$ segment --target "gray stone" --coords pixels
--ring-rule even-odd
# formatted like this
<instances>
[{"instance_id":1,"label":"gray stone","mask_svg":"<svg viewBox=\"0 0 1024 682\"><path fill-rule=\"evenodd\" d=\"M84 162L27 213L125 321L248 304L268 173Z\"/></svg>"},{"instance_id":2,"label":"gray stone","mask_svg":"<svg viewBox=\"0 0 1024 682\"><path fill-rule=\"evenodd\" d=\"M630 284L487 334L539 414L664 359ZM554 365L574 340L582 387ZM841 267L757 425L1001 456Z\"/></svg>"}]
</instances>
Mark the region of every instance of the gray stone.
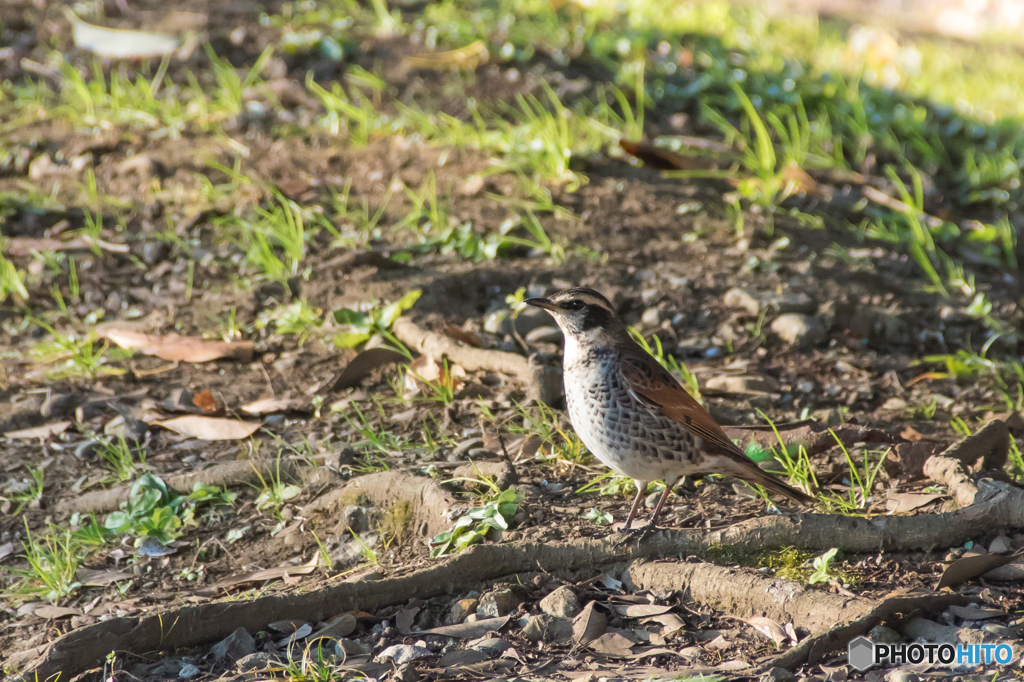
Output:
<instances>
[{"instance_id":1,"label":"gray stone","mask_svg":"<svg viewBox=\"0 0 1024 682\"><path fill-rule=\"evenodd\" d=\"M455 602L450 610L449 619L449 624L459 624L466 620L467 617L475 613L477 609L479 601L475 599L466 598Z\"/></svg>"},{"instance_id":2,"label":"gray stone","mask_svg":"<svg viewBox=\"0 0 1024 682\"><path fill-rule=\"evenodd\" d=\"M946 626L921 618L912 618L903 625L902 632L904 636L911 640L922 640L933 643L948 643L955 644L959 643L958 628L950 626Z\"/></svg>"},{"instance_id":3,"label":"gray stone","mask_svg":"<svg viewBox=\"0 0 1024 682\"><path fill-rule=\"evenodd\" d=\"M184 679L190 679L196 676L201 672L198 667L191 663L184 663L182 666L178 674L179 678Z\"/></svg>"},{"instance_id":4,"label":"gray stone","mask_svg":"<svg viewBox=\"0 0 1024 682\"><path fill-rule=\"evenodd\" d=\"M751 315L757 315L760 308L760 303L756 297L743 289L733 288L726 292L724 299L725 306L731 308L739 308Z\"/></svg>"},{"instance_id":5,"label":"gray stone","mask_svg":"<svg viewBox=\"0 0 1024 682\"><path fill-rule=\"evenodd\" d=\"M546 343L561 344L563 340L563 334L560 328L556 326L541 326L532 330L524 337L527 342L532 343Z\"/></svg>"},{"instance_id":6,"label":"gray stone","mask_svg":"<svg viewBox=\"0 0 1024 682\"><path fill-rule=\"evenodd\" d=\"M788 313L780 316L771 323L771 330L787 343L798 348L810 348L824 341L826 337L825 329L816 318L800 313Z\"/></svg>"},{"instance_id":7,"label":"gray stone","mask_svg":"<svg viewBox=\"0 0 1024 682\"><path fill-rule=\"evenodd\" d=\"M989 550L990 553L1001 554L1008 552L1012 549L1010 538L1004 535L999 535L990 543Z\"/></svg>"},{"instance_id":8,"label":"gray stone","mask_svg":"<svg viewBox=\"0 0 1024 682\"><path fill-rule=\"evenodd\" d=\"M499 588L485 594L480 598L477 612L480 616L490 618L504 616L515 610L525 600L515 590L508 588Z\"/></svg>"},{"instance_id":9,"label":"gray stone","mask_svg":"<svg viewBox=\"0 0 1024 682\"><path fill-rule=\"evenodd\" d=\"M235 661L237 670L243 673L257 671L262 671L273 665L277 664L277 661L271 654L263 652L258 652L247 655Z\"/></svg>"},{"instance_id":10,"label":"gray stone","mask_svg":"<svg viewBox=\"0 0 1024 682\"><path fill-rule=\"evenodd\" d=\"M484 637L468 643L467 648L481 651L487 654L491 657L497 657L506 650L511 648L511 644L500 638L490 637Z\"/></svg>"},{"instance_id":11,"label":"gray stone","mask_svg":"<svg viewBox=\"0 0 1024 682\"><path fill-rule=\"evenodd\" d=\"M425 647L401 644L388 647L378 654L377 658L382 661L387 660L391 660L396 666L400 666L413 660L432 655L431 651Z\"/></svg>"},{"instance_id":12,"label":"gray stone","mask_svg":"<svg viewBox=\"0 0 1024 682\"><path fill-rule=\"evenodd\" d=\"M645 309L641 316L641 323L646 326L651 327L655 327L660 324L663 318L663 311L656 307L652 307Z\"/></svg>"},{"instance_id":13,"label":"gray stone","mask_svg":"<svg viewBox=\"0 0 1024 682\"><path fill-rule=\"evenodd\" d=\"M340 656L356 656L367 655L372 652L372 648L367 644L356 640L345 638L336 640L335 647L338 651Z\"/></svg>"},{"instance_id":14,"label":"gray stone","mask_svg":"<svg viewBox=\"0 0 1024 682\"><path fill-rule=\"evenodd\" d=\"M795 674L784 668L778 667L773 667L766 674L767 679L771 682L792 682L797 679Z\"/></svg>"},{"instance_id":15,"label":"gray stone","mask_svg":"<svg viewBox=\"0 0 1024 682\"><path fill-rule=\"evenodd\" d=\"M871 629L868 635L872 642L884 644L893 644L901 642L903 638L897 631L883 625L878 625Z\"/></svg>"},{"instance_id":16,"label":"gray stone","mask_svg":"<svg viewBox=\"0 0 1024 682\"><path fill-rule=\"evenodd\" d=\"M211 650L214 655L217 659L229 659L234 662L239 660L246 656L255 652L255 641L244 628L239 628L223 640L214 645Z\"/></svg>"},{"instance_id":17,"label":"gray stone","mask_svg":"<svg viewBox=\"0 0 1024 682\"><path fill-rule=\"evenodd\" d=\"M530 617L522 632L522 636L530 641L563 642L571 640L573 635L573 628L571 619L542 614Z\"/></svg>"}]
</instances>

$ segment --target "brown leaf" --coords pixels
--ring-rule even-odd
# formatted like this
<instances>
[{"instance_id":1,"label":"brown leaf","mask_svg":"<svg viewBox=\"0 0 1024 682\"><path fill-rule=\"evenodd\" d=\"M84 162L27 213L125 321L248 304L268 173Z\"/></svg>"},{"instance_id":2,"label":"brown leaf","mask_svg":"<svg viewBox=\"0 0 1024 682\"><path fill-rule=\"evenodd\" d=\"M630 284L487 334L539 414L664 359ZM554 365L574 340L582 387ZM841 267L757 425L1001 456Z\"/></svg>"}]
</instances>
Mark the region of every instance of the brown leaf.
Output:
<instances>
[{"instance_id":1,"label":"brown leaf","mask_svg":"<svg viewBox=\"0 0 1024 682\"><path fill-rule=\"evenodd\" d=\"M803 192L809 194L816 192L818 186L816 181L809 175L792 159L782 171L780 175L785 184L790 186L790 193L795 192Z\"/></svg>"},{"instance_id":2,"label":"brown leaf","mask_svg":"<svg viewBox=\"0 0 1024 682\"><path fill-rule=\"evenodd\" d=\"M154 423L157 425L166 428L182 435L208 441L227 440L237 440L247 438L263 425L258 422L246 422L232 419L196 416L185 416Z\"/></svg>"},{"instance_id":3,"label":"brown leaf","mask_svg":"<svg viewBox=\"0 0 1024 682\"><path fill-rule=\"evenodd\" d=\"M408 363L409 359L403 354L391 349L380 347L363 350L345 368L334 383L333 390L341 390L354 386L374 370L385 365L397 363L401 364Z\"/></svg>"},{"instance_id":4,"label":"brown leaf","mask_svg":"<svg viewBox=\"0 0 1024 682\"><path fill-rule=\"evenodd\" d=\"M213 396L212 392L208 389L206 389L193 396L193 404L195 405L207 413L216 413L219 409L217 403Z\"/></svg>"},{"instance_id":5,"label":"brown leaf","mask_svg":"<svg viewBox=\"0 0 1024 682\"><path fill-rule=\"evenodd\" d=\"M420 607L413 607L409 608L405 608L398 612L395 617L395 624L400 634L407 635L412 632L411 628L414 622L415 617L421 609Z\"/></svg>"},{"instance_id":6,"label":"brown leaf","mask_svg":"<svg viewBox=\"0 0 1024 682\"><path fill-rule=\"evenodd\" d=\"M593 650L606 655L615 656L632 656L632 651L633 643L621 634L608 632L590 642L589 645Z\"/></svg>"},{"instance_id":7,"label":"brown leaf","mask_svg":"<svg viewBox=\"0 0 1024 682\"><path fill-rule=\"evenodd\" d=\"M47 619L47 620L82 615L80 609L47 605L41 605L36 608L33 613L36 617Z\"/></svg>"},{"instance_id":8,"label":"brown leaf","mask_svg":"<svg viewBox=\"0 0 1024 682\"><path fill-rule=\"evenodd\" d=\"M480 347L482 343L480 335L445 322L441 330L443 334L451 338L473 347Z\"/></svg>"},{"instance_id":9,"label":"brown leaf","mask_svg":"<svg viewBox=\"0 0 1024 682\"><path fill-rule=\"evenodd\" d=\"M886 508L889 513L903 513L910 512L945 496L941 494L919 493L894 493L890 492L886 500Z\"/></svg>"},{"instance_id":10,"label":"brown leaf","mask_svg":"<svg viewBox=\"0 0 1024 682\"><path fill-rule=\"evenodd\" d=\"M770 639L775 643L777 647L781 647L782 643L786 641L787 635L783 627L773 620L766 617L756 616L743 620L756 630Z\"/></svg>"},{"instance_id":11,"label":"brown leaf","mask_svg":"<svg viewBox=\"0 0 1024 682\"><path fill-rule=\"evenodd\" d=\"M671 610L672 606L667 606L648 604L633 604L623 605L613 605L612 608L615 612L622 616L633 618L637 618L661 615Z\"/></svg>"},{"instance_id":12,"label":"brown leaf","mask_svg":"<svg viewBox=\"0 0 1024 682\"><path fill-rule=\"evenodd\" d=\"M4 436L11 438L24 440L45 439L50 436L60 434L67 430L71 425L71 421L59 421L36 427L5 432Z\"/></svg>"},{"instance_id":13,"label":"brown leaf","mask_svg":"<svg viewBox=\"0 0 1024 682\"><path fill-rule=\"evenodd\" d=\"M251 361L253 354L253 344L249 341L230 342L216 341L209 341L196 337L184 337L174 334L163 336L147 334L119 329L108 328L103 331L101 335L123 348L132 349L167 360L198 363L224 358L236 359L245 362Z\"/></svg>"},{"instance_id":14,"label":"brown leaf","mask_svg":"<svg viewBox=\"0 0 1024 682\"><path fill-rule=\"evenodd\" d=\"M661 634L664 638L686 627L685 623L678 615L670 613L655 616L651 620L662 625Z\"/></svg>"},{"instance_id":15,"label":"brown leaf","mask_svg":"<svg viewBox=\"0 0 1024 682\"><path fill-rule=\"evenodd\" d=\"M750 667L749 663L739 660L726 661L716 666L716 669L724 671L731 671L742 670Z\"/></svg>"},{"instance_id":16,"label":"brown leaf","mask_svg":"<svg viewBox=\"0 0 1024 682\"><path fill-rule=\"evenodd\" d=\"M317 639L323 638L327 638L336 640L349 635L355 630L357 623L356 617L352 614L348 613L344 613L332 619L323 627L311 635L309 639L310 643Z\"/></svg>"},{"instance_id":17,"label":"brown leaf","mask_svg":"<svg viewBox=\"0 0 1024 682\"><path fill-rule=\"evenodd\" d=\"M239 408L244 412L256 416L293 410L301 407L307 404L307 401L299 398L262 398Z\"/></svg>"},{"instance_id":18,"label":"brown leaf","mask_svg":"<svg viewBox=\"0 0 1024 682\"><path fill-rule=\"evenodd\" d=\"M1008 616L1009 614L999 609L978 607L973 605L965 606L951 605L948 610L961 619L973 621L1004 617Z\"/></svg>"},{"instance_id":19,"label":"brown leaf","mask_svg":"<svg viewBox=\"0 0 1024 682\"><path fill-rule=\"evenodd\" d=\"M274 567L224 579L208 587L196 591L196 594L207 596L214 596L220 592L239 585L276 579L285 579L295 576L307 575L316 569L316 565Z\"/></svg>"},{"instance_id":20,"label":"brown leaf","mask_svg":"<svg viewBox=\"0 0 1024 682\"><path fill-rule=\"evenodd\" d=\"M605 634L607 630L607 620L604 614L596 608L596 601L591 601L586 605L581 613L573 621L573 642L582 645L587 644Z\"/></svg>"},{"instance_id":21,"label":"brown leaf","mask_svg":"<svg viewBox=\"0 0 1024 682\"><path fill-rule=\"evenodd\" d=\"M134 578L134 574L123 571L108 569L99 570L84 568L79 568L76 572L76 579L84 586L91 586L104 587L112 583L122 580L126 580Z\"/></svg>"},{"instance_id":22,"label":"brown leaf","mask_svg":"<svg viewBox=\"0 0 1024 682\"><path fill-rule=\"evenodd\" d=\"M628 154L644 162L645 166L654 170L695 170L703 167L696 159L684 156L669 150L646 143L629 141L623 138L619 142L620 147Z\"/></svg>"},{"instance_id":23,"label":"brown leaf","mask_svg":"<svg viewBox=\"0 0 1024 682\"><path fill-rule=\"evenodd\" d=\"M990 570L1003 566L1012 562L1015 557L995 554L977 554L973 555L966 555L950 564L943 573L935 589L940 589L944 587L952 587L982 575Z\"/></svg>"},{"instance_id":24,"label":"brown leaf","mask_svg":"<svg viewBox=\"0 0 1024 682\"><path fill-rule=\"evenodd\" d=\"M443 626L424 631L419 634L432 634L464 639L474 639L482 637L491 632L500 630L508 621L511 615L501 617L491 618L448 626Z\"/></svg>"}]
</instances>

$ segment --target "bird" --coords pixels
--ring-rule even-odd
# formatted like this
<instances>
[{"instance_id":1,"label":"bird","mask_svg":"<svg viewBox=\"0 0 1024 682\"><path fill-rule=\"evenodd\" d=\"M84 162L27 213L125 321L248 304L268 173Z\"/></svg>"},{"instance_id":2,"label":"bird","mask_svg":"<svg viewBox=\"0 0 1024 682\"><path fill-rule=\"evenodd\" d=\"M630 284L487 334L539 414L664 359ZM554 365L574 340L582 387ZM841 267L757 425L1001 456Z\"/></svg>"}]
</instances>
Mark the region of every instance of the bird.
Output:
<instances>
[{"instance_id":1,"label":"bird","mask_svg":"<svg viewBox=\"0 0 1024 682\"><path fill-rule=\"evenodd\" d=\"M673 486L682 476L714 473L727 474L785 496L801 504L813 504L814 498L758 467L725 433L709 414L653 356L637 344L607 298L591 288L580 287L563 290L546 297L525 299L524 303L548 311L564 334L563 376L567 413L577 436L596 458L619 474L634 479L638 490L622 530L629 532L649 482L663 479L666 486L648 523L641 530L649 531L656 528L657 519Z\"/></svg>"}]
</instances>

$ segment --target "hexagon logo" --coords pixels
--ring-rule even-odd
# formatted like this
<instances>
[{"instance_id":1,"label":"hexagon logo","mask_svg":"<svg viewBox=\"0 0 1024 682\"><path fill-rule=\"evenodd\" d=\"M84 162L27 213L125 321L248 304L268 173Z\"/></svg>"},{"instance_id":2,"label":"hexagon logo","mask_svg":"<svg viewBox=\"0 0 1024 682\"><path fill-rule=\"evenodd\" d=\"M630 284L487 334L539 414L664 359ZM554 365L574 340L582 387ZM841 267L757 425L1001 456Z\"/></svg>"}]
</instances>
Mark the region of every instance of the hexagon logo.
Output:
<instances>
[{"instance_id":1,"label":"hexagon logo","mask_svg":"<svg viewBox=\"0 0 1024 682\"><path fill-rule=\"evenodd\" d=\"M874 645L868 638L861 636L850 641L848 645L848 661L851 666L859 671L864 671L871 667L874 663Z\"/></svg>"}]
</instances>

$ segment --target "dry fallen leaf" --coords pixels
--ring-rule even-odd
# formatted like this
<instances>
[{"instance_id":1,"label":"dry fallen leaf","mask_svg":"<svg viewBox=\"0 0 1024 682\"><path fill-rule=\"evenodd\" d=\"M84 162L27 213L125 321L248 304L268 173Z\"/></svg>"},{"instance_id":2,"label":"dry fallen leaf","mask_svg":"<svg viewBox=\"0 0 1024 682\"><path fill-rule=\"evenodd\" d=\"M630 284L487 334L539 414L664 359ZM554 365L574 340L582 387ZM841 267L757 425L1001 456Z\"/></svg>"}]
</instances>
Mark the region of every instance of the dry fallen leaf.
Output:
<instances>
[{"instance_id":1,"label":"dry fallen leaf","mask_svg":"<svg viewBox=\"0 0 1024 682\"><path fill-rule=\"evenodd\" d=\"M640 142L631 142L625 139L621 139L619 145L626 153L642 161L645 166L653 170L695 170L709 167L706 162L702 163L698 158L685 156L664 148Z\"/></svg>"},{"instance_id":2,"label":"dry fallen leaf","mask_svg":"<svg viewBox=\"0 0 1024 682\"><path fill-rule=\"evenodd\" d=\"M950 564L944 571L935 589L940 589L944 587L953 587L979 576L991 570L1011 563L1015 557L995 554L976 554L974 555L966 555Z\"/></svg>"},{"instance_id":3,"label":"dry fallen leaf","mask_svg":"<svg viewBox=\"0 0 1024 682\"><path fill-rule=\"evenodd\" d=\"M65 7L65 15L72 27L72 34L75 45L80 48L91 52L101 57L115 58L144 59L165 55L174 51L180 43L174 36L144 31L105 28L90 24L78 18L71 9Z\"/></svg>"},{"instance_id":4,"label":"dry fallen leaf","mask_svg":"<svg viewBox=\"0 0 1024 682\"><path fill-rule=\"evenodd\" d=\"M453 393L458 392L464 383L466 372L461 366L439 363L429 356L423 355L409 364L404 381L403 389L405 397L414 396L421 391L429 384L436 386L441 385L449 387Z\"/></svg>"},{"instance_id":5,"label":"dry fallen leaf","mask_svg":"<svg viewBox=\"0 0 1024 682\"><path fill-rule=\"evenodd\" d=\"M262 398L241 407L241 411L256 416L292 410L297 409L308 402L297 398Z\"/></svg>"},{"instance_id":6,"label":"dry fallen leaf","mask_svg":"<svg viewBox=\"0 0 1024 682\"><path fill-rule=\"evenodd\" d=\"M400 352L385 347L377 347L367 349L358 354L346 367L335 382L332 390L340 390L354 386L362 379L381 366L398 363L408 363L409 359Z\"/></svg>"},{"instance_id":7,"label":"dry fallen leaf","mask_svg":"<svg viewBox=\"0 0 1024 682\"><path fill-rule=\"evenodd\" d=\"M207 596L214 596L220 592L239 585L255 582L261 582L274 579L297 580L296 576L306 575L313 572L318 567L315 564L311 565L274 567L224 579L208 587L196 591L196 594Z\"/></svg>"},{"instance_id":8,"label":"dry fallen leaf","mask_svg":"<svg viewBox=\"0 0 1024 682\"><path fill-rule=\"evenodd\" d=\"M47 605L40 605L32 613L37 617L47 619L47 620L82 615L80 609Z\"/></svg>"},{"instance_id":9,"label":"dry fallen leaf","mask_svg":"<svg viewBox=\"0 0 1024 682\"><path fill-rule=\"evenodd\" d=\"M984 608L972 605L966 606L953 605L949 607L949 611L956 616L965 620L984 620L992 618L996 618L1007 617L1009 614L1000 609L988 608Z\"/></svg>"},{"instance_id":10,"label":"dry fallen leaf","mask_svg":"<svg viewBox=\"0 0 1024 682\"><path fill-rule=\"evenodd\" d=\"M218 341L209 341L196 337L184 337L174 334L163 336L142 333L113 328L107 328L100 334L122 348L132 349L167 360L186 362L201 363L223 358L235 359L245 362L251 361L253 354L253 344L249 341L228 342Z\"/></svg>"},{"instance_id":11,"label":"dry fallen leaf","mask_svg":"<svg viewBox=\"0 0 1024 682\"><path fill-rule=\"evenodd\" d=\"M441 332L446 336L467 345L474 347L480 347L482 344L482 339L480 335L474 332L465 330L459 327L450 324L446 322L443 326Z\"/></svg>"},{"instance_id":12,"label":"dry fallen leaf","mask_svg":"<svg viewBox=\"0 0 1024 682\"><path fill-rule=\"evenodd\" d=\"M207 413L216 413L219 409L216 401L213 396L212 392L208 389L205 389L193 396L193 404Z\"/></svg>"},{"instance_id":13,"label":"dry fallen leaf","mask_svg":"<svg viewBox=\"0 0 1024 682\"><path fill-rule=\"evenodd\" d=\"M886 508L889 513L904 513L913 511L945 496L941 494L919 493L892 493L890 492L886 500Z\"/></svg>"},{"instance_id":14,"label":"dry fallen leaf","mask_svg":"<svg viewBox=\"0 0 1024 682\"><path fill-rule=\"evenodd\" d=\"M59 421L36 427L6 432L4 435L9 438L25 440L44 439L53 435L59 435L68 429L71 425L71 421Z\"/></svg>"},{"instance_id":15,"label":"dry fallen leaf","mask_svg":"<svg viewBox=\"0 0 1024 682\"><path fill-rule=\"evenodd\" d=\"M591 601L586 605L581 613L573 621L573 642L582 645L587 644L605 634L607 629L607 620L604 614L596 608L596 601Z\"/></svg>"},{"instance_id":16,"label":"dry fallen leaf","mask_svg":"<svg viewBox=\"0 0 1024 682\"><path fill-rule=\"evenodd\" d=\"M589 645L594 651L612 656L631 656L634 643L619 633L606 633L590 642Z\"/></svg>"},{"instance_id":17,"label":"dry fallen leaf","mask_svg":"<svg viewBox=\"0 0 1024 682\"><path fill-rule=\"evenodd\" d=\"M100 570L84 568L79 568L76 572L76 579L84 586L89 586L104 587L118 581L131 579L135 577L134 574L113 569L106 569Z\"/></svg>"},{"instance_id":18,"label":"dry fallen leaf","mask_svg":"<svg viewBox=\"0 0 1024 682\"><path fill-rule=\"evenodd\" d=\"M629 604L627 605L615 605L612 607L615 612L622 616L636 618L655 616L663 614L671 610L671 606L647 604Z\"/></svg>"},{"instance_id":19,"label":"dry fallen leaf","mask_svg":"<svg viewBox=\"0 0 1024 682\"><path fill-rule=\"evenodd\" d=\"M444 626L426 630L419 634L431 634L463 639L474 639L482 637L491 632L500 630L509 620L511 616L485 619L448 626Z\"/></svg>"},{"instance_id":20,"label":"dry fallen leaf","mask_svg":"<svg viewBox=\"0 0 1024 682\"><path fill-rule=\"evenodd\" d=\"M168 420L155 422L155 425L161 426L177 433L202 440L212 441L221 440L237 440L247 438L263 425L259 422L245 422L231 419L199 416L184 416Z\"/></svg>"},{"instance_id":21,"label":"dry fallen leaf","mask_svg":"<svg viewBox=\"0 0 1024 682\"><path fill-rule=\"evenodd\" d=\"M344 613L328 621L326 625L311 635L309 639L310 643L321 638L327 638L336 640L349 635L355 630L357 623L356 617L352 614L348 613Z\"/></svg>"},{"instance_id":22,"label":"dry fallen leaf","mask_svg":"<svg viewBox=\"0 0 1024 682\"><path fill-rule=\"evenodd\" d=\"M785 629L776 622L768 618L759 616L755 616L747 619L742 620L756 630L770 639L779 647L786 641L787 637Z\"/></svg>"}]
</instances>

